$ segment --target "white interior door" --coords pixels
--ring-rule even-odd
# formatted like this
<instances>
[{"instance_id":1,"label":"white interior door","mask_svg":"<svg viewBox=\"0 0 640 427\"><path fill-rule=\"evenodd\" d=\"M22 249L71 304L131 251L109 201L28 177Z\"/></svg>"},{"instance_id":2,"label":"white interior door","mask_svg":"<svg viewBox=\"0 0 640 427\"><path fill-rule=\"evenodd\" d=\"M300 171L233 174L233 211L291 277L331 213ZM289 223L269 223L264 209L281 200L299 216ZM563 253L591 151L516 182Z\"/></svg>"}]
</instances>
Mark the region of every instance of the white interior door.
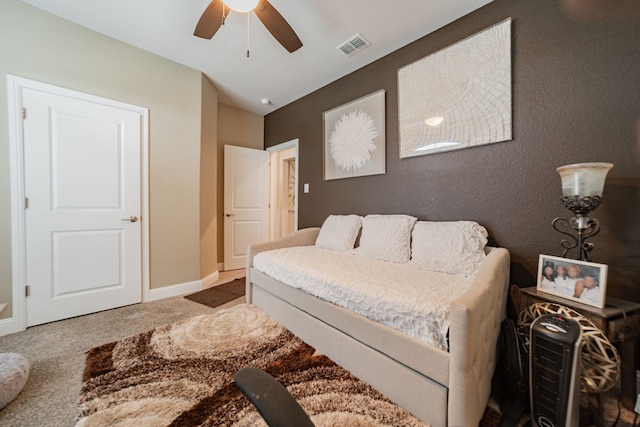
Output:
<instances>
[{"instance_id":1,"label":"white interior door","mask_svg":"<svg viewBox=\"0 0 640 427\"><path fill-rule=\"evenodd\" d=\"M246 260L246 250L249 245L269 241L269 153L265 151L240 147L225 145L224 150L224 264L225 270L244 268Z\"/></svg>"},{"instance_id":2,"label":"white interior door","mask_svg":"<svg viewBox=\"0 0 640 427\"><path fill-rule=\"evenodd\" d=\"M98 102L83 100L26 87L23 91L24 189L28 204L25 212L26 282L30 293L26 300L27 326L34 325L140 302L142 297L141 169L142 123L140 112Z\"/></svg>"}]
</instances>

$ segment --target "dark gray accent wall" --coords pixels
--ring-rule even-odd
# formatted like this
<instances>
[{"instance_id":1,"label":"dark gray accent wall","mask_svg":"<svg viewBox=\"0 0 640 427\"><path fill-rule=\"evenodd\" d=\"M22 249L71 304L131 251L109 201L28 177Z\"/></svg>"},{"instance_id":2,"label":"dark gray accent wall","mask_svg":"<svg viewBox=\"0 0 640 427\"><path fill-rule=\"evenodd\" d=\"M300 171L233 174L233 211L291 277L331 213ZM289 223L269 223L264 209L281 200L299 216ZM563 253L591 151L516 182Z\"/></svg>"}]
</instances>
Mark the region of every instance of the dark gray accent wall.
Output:
<instances>
[{"instance_id":1,"label":"dark gray accent wall","mask_svg":"<svg viewBox=\"0 0 640 427\"><path fill-rule=\"evenodd\" d=\"M557 167L565 164L605 160L614 164L606 183L603 204L591 215L601 221L602 231L594 239L593 261L609 265L608 295L640 301L640 22L581 22L569 18L558 1L496 0L490 4L413 43L270 114L265 117L265 146L269 147L299 137L299 227L319 226L329 214L407 213L426 220L474 220L485 226L490 234L490 243L508 248L512 256L512 282L520 286L534 286L539 254L561 256L560 235L551 228L551 221L556 217L571 214L560 204L561 188ZM398 134L397 69L510 17L512 22L513 112L513 140L474 148L406 159L399 159ZM386 174L382 175L327 181L323 181L323 112L380 89L386 90ZM302 193L303 183L310 184L310 194Z\"/></svg>"}]
</instances>

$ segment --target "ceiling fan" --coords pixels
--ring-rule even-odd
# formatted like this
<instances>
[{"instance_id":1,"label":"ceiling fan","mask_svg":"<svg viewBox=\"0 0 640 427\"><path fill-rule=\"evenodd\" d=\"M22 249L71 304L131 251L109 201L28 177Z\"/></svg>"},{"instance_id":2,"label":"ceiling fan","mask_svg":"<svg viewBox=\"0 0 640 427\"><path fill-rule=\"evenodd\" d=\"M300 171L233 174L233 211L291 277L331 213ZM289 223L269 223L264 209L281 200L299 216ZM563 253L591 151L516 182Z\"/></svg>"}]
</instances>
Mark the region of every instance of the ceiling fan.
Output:
<instances>
[{"instance_id":1,"label":"ceiling fan","mask_svg":"<svg viewBox=\"0 0 640 427\"><path fill-rule=\"evenodd\" d=\"M266 0L213 0L205 10L200 18L195 30L194 35L205 39L211 39L222 25L230 10L247 13L253 11L266 28L283 47L291 53L302 47L302 43L292 28L277 10Z\"/></svg>"}]
</instances>

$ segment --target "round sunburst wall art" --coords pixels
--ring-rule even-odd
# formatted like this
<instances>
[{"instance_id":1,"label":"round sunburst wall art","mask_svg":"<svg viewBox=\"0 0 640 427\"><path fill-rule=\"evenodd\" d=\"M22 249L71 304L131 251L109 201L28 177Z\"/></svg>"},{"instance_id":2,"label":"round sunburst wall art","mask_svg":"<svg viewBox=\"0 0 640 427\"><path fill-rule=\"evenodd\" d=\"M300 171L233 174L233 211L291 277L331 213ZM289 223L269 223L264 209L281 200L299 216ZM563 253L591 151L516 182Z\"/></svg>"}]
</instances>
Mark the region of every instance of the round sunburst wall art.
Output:
<instances>
[{"instance_id":1,"label":"round sunburst wall art","mask_svg":"<svg viewBox=\"0 0 640 427\"><path fill-rule=\"evenodd\" d=\"M343 170L348 172L352 172L362 168L365 164L371 160L371 152L376 150L375 138L378 136L378 131L371 116L361 110L353 110L346 113L336 122L335 127L329 139L331 156L337 166Z\"/></svg>"}]
</instances>

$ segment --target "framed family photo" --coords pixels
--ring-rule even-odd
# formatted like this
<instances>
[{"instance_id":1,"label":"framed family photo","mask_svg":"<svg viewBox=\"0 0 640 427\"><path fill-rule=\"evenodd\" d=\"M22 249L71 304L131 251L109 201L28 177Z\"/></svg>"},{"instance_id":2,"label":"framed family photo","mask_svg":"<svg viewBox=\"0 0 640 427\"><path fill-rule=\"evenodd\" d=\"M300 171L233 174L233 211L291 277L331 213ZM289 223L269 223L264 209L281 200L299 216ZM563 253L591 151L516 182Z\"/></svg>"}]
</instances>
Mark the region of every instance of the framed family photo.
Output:
<instances>
[{"instance_id":1,"label":"framed family photo","mask_svg":"<svg viewBox=\"0 0 640 427\"><path fill-rule=\"evenodd\" d=\"M604 308L606 299L606 289L608 265L545 255L540 254L537 281L537 290L599 308Z\"/></svg>"}]
</instances>

